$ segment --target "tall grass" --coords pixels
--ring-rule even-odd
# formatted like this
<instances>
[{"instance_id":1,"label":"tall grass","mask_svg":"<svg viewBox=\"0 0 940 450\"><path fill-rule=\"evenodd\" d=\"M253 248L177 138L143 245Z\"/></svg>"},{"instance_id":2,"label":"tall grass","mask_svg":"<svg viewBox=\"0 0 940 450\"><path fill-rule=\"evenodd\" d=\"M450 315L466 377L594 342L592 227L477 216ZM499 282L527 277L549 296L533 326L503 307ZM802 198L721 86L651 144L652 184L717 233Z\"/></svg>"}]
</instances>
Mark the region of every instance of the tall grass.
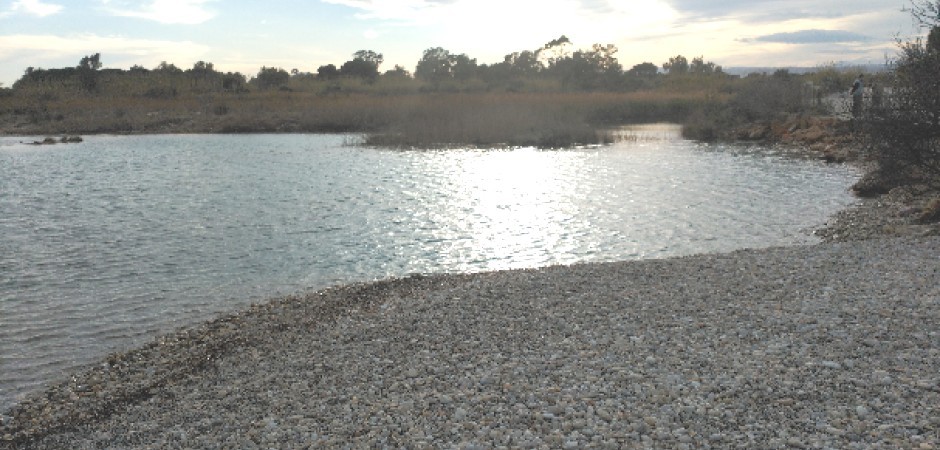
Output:
<instances>
[{"instance_id":1,"label":"tall grass","mask_svg":"<svg viewBox=\"0 0 940 450\"><path fill-rule=\"evenodd\" d=\"M601 130L611 125L669 120L682 120L700 99L648 93L523 93L467 94L458 93L413 96L402 102L397 113L385 128L369 136L366 142L374 145L419 147L436 146L454 143L484 146L500 145L552 147L609 142L612 137Z\"/></svg>"},{"instance_id":2,"label":"tall grass","mask_svg":"<svg viewBox=\"0 0 940 450\"><path fill-rule=\"evenodd\" d=\"M367 132L366 144L405 147L428 147L456 145L492 146L496 145L553 147L607 142L610 137L598 130L612 125L658 121L681 122L696 110L714 99L699 93L676 94L659 92L603 93L524 92L476 93L417 92L393 93L351 92L350 88L327 92L268 91L264 92L185 94L175 96L63 94L16 96L0 99L0 116L4 121L3 131L9 134L154 133L179 132Z\"/></svg>"}]
</instances>

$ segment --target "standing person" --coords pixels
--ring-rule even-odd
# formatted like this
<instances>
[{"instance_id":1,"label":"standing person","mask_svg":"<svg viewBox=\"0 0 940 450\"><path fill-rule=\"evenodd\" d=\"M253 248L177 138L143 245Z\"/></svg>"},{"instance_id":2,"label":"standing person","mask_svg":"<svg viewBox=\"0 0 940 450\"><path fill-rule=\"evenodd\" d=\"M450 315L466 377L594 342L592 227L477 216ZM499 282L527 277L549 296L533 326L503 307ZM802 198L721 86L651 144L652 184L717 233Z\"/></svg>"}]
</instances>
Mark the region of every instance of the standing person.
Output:
<instances>
[{"instance_id":1,"label":"standing person","mask_svg":"<svg viewBox=\"0 0 940 450\"><path fill-rule=\"evenodd\" d=\"M859 118L862 112L862 108L864 88L864 81L863 74L859 74L853 83L850 93L852 97L852 112L853 118Z\"/></svg>"}]
</instances>

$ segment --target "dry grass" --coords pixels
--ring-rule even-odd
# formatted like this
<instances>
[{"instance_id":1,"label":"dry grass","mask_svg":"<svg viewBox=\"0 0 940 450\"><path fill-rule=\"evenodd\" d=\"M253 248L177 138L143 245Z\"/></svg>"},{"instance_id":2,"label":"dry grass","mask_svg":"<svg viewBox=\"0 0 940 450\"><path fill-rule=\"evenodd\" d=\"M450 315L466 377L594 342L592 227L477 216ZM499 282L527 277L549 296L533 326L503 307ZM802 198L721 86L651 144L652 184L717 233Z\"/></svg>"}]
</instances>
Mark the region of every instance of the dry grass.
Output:
<instances>
[{"instance_id":1,"label":"dry grass","mask_svg":"<svg viewBox=\"0 0 940 450\"><path fill-rule=\"evenodd\" d=\"M18 95L0 99L0 122L4 134L160 133L315 132L360 132L368 134L366 143L372 145L407 147L522 145L549 147L606 142L610 138L597 130L611 125L660 121L681 122L705 103L714 100L700 93L673 94L658 92L621 93L554 93L548 92L504 93L402 93L396 94L269 91L269 92L189 94L166 98L137 95Z\"/></svg>"}]
</instances>

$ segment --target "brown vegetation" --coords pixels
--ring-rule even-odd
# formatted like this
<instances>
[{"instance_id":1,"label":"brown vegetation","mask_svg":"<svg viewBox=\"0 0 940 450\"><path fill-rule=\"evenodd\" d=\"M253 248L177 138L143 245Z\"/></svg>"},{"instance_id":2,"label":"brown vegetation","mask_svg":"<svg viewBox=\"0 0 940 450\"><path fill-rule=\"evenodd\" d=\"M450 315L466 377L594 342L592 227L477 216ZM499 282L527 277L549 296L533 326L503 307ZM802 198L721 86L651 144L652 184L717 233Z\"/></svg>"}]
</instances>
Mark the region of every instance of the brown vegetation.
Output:
<instances>
[{"instance_id":1,"label":"brown vegetation","mask_svg":"<svg viewBox=\"0 0 940 450\"><path fill-rule=\"evenodd\" d=\"M699 140L737 139L736 129L742 124L767 123L796 115L812 115L822 111L818 96L847 86L844 74L831 68L800 76L781 71L772 75L757 74L741 78L723 73L720 67L699 57L690 62L680 55L669 60L661 74L653 63L642 63L625 72L614 57L615 47L596 46L590 51L580 51L544 62L538 59L539 51L508 55L506 62L490 66L478 65L473 59L438 48L427 50L414 77L401 67L379 75L380 54L363 51L341 68L322 66L316 74L265 67L250 81L240 74L215 72L211 63L200 62L186 72L164 62L151 71L137 66L127 71L100 68L100 54L84 58L77 68L43 70L30 68L12 89L0 89L0 134L43 135L111 133L364 132L366 144L403 147L526 145L553 147L607 142L610 138L603 130L626 124L668 122L683 124L686 136ZM549 44L564 45L566 38Z\"/></svg>"},{"instance_id":2,"label":"brown vegetation","mask_svg":"<svg viewBox=\"0 0 940 450\"><path fill-rule=\"evenodd\" d=\"M331 91L328 85L315 91L281 90L226 93L181 93L173 88L141 88L139 94L114 93L110 95L64 92L18 92L0 99L0 124L5 134L171 133L307 132L369 132L367 143L376 145L419 146L458 144L481 145L532 145L549 147L604 142L607 138L599 129L617 124L665 121L681 122L708 102L722 101L723 96L700 92L439 92L401 91L394 93L370 92L337 85ZM157 95L157 90L176 94Z\"/></svg>"}]
</instances>

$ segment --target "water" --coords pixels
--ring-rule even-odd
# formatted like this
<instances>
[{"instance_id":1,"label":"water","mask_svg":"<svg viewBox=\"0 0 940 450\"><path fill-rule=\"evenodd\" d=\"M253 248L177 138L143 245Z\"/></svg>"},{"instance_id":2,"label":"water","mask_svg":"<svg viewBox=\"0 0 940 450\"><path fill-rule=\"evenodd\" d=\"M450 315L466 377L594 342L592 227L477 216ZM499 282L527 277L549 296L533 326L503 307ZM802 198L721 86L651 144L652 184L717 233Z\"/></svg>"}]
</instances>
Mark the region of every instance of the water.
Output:
<instances>
[{"instance_id":1,"label":"water","mask_svg":"<svg viewBox=\"0 0 940 450\"><path fill-rule=\"evenodd\" d=\"M859 174L847 167L786 159L760 148L704 146L678 139L673 128L644 128L622 143L603 147L548 151L527 148L502 150L402 151L349 146L354 137L341 135L218 135L90 136L80 145L29 146L17 143L28 138L0 138L0 411L6 410L22 396L108 354L148 342L158 335L270 297L347 282L372 280L415 273L462 272L669 256L813 242L806 232L852 200L845 190Z\"/></svg>"}]
</instances>

